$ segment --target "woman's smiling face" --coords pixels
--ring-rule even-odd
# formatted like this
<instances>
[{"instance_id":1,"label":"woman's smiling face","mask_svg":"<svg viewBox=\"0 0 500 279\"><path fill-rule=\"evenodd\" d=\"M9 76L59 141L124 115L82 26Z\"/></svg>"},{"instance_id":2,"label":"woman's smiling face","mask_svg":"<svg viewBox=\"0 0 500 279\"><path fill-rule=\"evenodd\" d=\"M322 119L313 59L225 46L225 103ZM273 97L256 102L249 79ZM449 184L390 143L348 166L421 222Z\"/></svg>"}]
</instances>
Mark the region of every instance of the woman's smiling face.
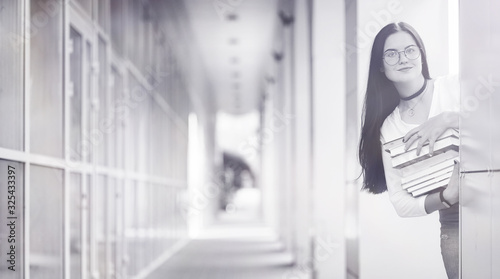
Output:
<instances>
[{"instance_id":1,"label":"woman's smiling face","mask_svg":"<svg viewBox=\"0 0 500 279\"><path fill-rule=\"evenodd\" d=\"M412 46L417 46L416 42L410 34L406 32L400 31L387 37L384 47L384 54L389 50L394 50L399 52L399 60L396 64L392 65L387 64L385 61L382 62L383 66L382 70L388 79L395 83L411 81L422 75L422 59L420 54L418 58L412 60L407 58L404 52L407 47Z\"/></svg>"}]
</instances>

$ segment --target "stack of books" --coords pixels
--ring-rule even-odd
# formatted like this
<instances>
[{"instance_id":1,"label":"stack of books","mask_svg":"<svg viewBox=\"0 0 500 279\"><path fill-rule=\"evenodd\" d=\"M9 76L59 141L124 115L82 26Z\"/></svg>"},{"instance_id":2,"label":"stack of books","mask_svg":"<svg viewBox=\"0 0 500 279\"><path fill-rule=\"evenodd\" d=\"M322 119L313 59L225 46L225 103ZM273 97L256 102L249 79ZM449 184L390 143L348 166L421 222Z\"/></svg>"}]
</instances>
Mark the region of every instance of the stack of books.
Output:
<instances>
[{"instance_id":1,"label":"stack of books","mask_svg":"<svg viewBox=\"0 0 500 279\"><path fill-rule=\"evenodd\" d=\"M423 146L419 155L416 154L417 141L414 142L406 152L403 138L399 138L384 144L384 151L390 153L393 167L401 170L402 178L402 187L416 197L436 189L447 186L454 168L454 160L458 158L459 142L459 134L457 130L453 129L448 129L435 141L433 156L429 156L429 149L428 142Z\"/></svg>"}]
</instances>

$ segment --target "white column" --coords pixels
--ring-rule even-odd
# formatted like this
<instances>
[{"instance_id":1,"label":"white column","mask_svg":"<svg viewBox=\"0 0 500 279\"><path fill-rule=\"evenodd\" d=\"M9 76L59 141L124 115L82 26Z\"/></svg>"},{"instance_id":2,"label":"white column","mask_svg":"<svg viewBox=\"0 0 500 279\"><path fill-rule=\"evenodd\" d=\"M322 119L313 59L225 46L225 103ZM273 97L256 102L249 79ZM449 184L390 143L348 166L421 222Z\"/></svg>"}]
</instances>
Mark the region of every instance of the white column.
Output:
<instances>
[{"instance_id":1,"label":"white column","mask_svg":"<svg viewBox=\"0 0 500 279\"><path fill-rule=\"evenodd\" d=\"M461 183L461 274L463 279L480 278L500 278L500 191L499 187L500 179L500 127L498 123L500 116L500 74L498 67L500 60L500 19L497 12L500 8L500 2L491 0L474 1L468 0L461 0L460 5L460 32L459 36L460 44L461 107L462 115L460 126L461 142L461 169L463 173Z\"/></svg>"},{"instance_id":2,"label":"white column","mask_svg":"<svg viewBox=\"0 0 500 279\"><path fill-rule=\"evenodd\" d=\"M298 0L294 2L295 8L293 28L293 69L293 108L294 113L293 118L293 150L294 158L292 168L292 178L294 181L294 198L293 203L294 213L291 220L294 227L294 254L297 266L308 266L311 260L311 213L312 181L311 177L312 167L311 152L312 154L312 120L311 101L312 97L311 86L310 20L310 7L308 1L304 0Z\"/></svg>"},{"instance_id":3,"label":"white column","mask_svg":"<svg viewBox=\"0 0 500 279\"><path fill-rule=\"evenodd\" d=\"M343 0L315 0L313 4L313 68L313 120L314 125L312 142L313 146L313 223L315 231L315 242L313 254L313 262L316 272L316 279L329 278L346 278L346 252L344 228L345 216L345 170L344 159L345 137L346 70L345 58L342 47L345 40L345 5Z\"/></svg>"}]
</instances>

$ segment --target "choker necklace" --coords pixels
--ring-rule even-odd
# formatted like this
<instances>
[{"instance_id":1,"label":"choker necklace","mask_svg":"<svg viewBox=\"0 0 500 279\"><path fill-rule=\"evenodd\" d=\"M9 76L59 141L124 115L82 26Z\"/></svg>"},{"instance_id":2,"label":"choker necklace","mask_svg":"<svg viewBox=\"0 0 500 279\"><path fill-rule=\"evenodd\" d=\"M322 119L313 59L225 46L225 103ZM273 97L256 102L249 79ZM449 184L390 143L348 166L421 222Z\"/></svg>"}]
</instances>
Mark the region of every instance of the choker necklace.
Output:
<instances>
[{"instance_id":1,"label":"choker necklace","mask_svg":"<svg viewBox=\"0 0 500 279\"><path fill-rule=\"evenodd\" d=\"M424 92L426 88L427 84L427 79L424 79L424 83L422 87L415 93L407 97L402 97L399 99L406 101L408 101L418 96Z\"/></svg>"},{"instance_id":2,"label":"choker necklace","mask_svg":"<svg viewBox=\"0 0 500 279\"><path fill-rule=\"evenodd\" d=\"M405 98L400 98L403 100L411 100L411 99L416 97L426 91L427 80L425 78L423 87L417 92L414 94L404 99ZM412 107L405 111L406 112L407 112L410 117L413 117L415 113L414 110L414 109L422 100L425 94L419 98L419 99Z\"/></svg>"}]
</instances>

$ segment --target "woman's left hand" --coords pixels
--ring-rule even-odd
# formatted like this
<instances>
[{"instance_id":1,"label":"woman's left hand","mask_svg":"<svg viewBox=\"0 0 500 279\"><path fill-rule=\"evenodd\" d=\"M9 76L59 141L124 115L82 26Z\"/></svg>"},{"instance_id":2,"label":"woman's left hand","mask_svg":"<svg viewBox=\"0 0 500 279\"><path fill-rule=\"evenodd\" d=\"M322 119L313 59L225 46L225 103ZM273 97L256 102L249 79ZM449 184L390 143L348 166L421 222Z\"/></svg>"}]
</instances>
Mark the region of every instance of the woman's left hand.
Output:
<instances>
[{"instance_id":1,"label":"woman's left hand","mask_svg":"<svg viewBox=\"0 0 500 279\"><path fill-rule=\"evenodd\" d=\"M419 126L411 130L405 135L403 140L406 144L405 145L405 150L408 150L411 145L416 141L418 141L417 146L417 155L419 155L424 144L428 141L429 143L429 153L432 157L433 152L434 144L441 134L447 130L451 128L458 129L459 116L459 112L444 112L440 114L429 119L425 122Z\"/></svg>"}]
</instances>

